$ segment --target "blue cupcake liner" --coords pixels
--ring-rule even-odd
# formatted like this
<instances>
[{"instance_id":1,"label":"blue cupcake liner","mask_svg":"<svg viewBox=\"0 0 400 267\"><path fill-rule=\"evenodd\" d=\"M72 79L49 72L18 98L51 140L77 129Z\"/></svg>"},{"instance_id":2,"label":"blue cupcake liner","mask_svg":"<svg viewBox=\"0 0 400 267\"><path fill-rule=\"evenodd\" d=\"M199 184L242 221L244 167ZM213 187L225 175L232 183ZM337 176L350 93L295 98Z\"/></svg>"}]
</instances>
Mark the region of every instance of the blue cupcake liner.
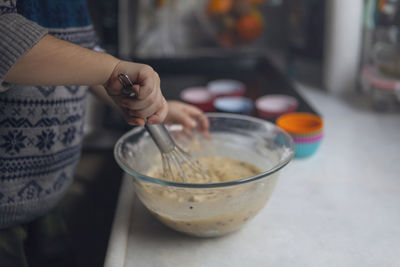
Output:
<instances>
[{"instance_id":1,"label":"blue cupcake liner","mask_svg":"<svg viewBox=\"0 0 400 267\"><path fill-rule=\"evenodd\" d=\"M317 150L321 143L321 140L319 140L319 141L311 143L299 143L295 142L295 157L298 158L305 158L310 156L314 154Z\"/></svg>"},{"instance_id":2,"label":"blue cupcake liner","mask_svg":"<svg viewBox=\"0 0 400 267\"><path fill-rule=\"evenodd\" d=\"M214 102L214 107L217 111L224 112L242 114L246 115L250 115L253 109L253 104L252 100L246 97L219 97L221 98L217 98Z\"/></svg>"}]
</instances>

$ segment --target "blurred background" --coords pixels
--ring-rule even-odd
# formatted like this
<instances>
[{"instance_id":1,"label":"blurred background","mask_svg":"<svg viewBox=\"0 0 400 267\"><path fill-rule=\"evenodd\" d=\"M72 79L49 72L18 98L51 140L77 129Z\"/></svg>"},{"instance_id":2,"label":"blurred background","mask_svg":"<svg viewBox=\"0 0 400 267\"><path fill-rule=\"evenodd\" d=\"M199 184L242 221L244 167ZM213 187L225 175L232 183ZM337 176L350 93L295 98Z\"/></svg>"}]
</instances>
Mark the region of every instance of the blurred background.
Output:
<instances>
[{"instance_id":1,"label":"blurred background","mask_svg":"<svg viewBox=\"0 0 400 267\"><path fill-rule=\"evenodd\" d=\"M302 83L338 95L357 93L359 100L372 109L382 111L398 111L398 86L397 79L399 75L399 0L356 0L352 1L336 0L154 0L147 1L141 0L98 1L88 0L92 15L99 37L100 46L107 51L123 59L139 61L152 64L155 69L161 72L169 72L159 65L173 67L166 59L177 59L191 61L189 65L200 64L198 58L264 58L289 81ZM96 119L89 120L97 127L102 123L98 117L100 107L96 106ZM105 121L118 121L118 119L111 120L105 115ZM172 93L173 98L178 98L178 93ZM171 68L170 72L182 72ZM179 82L188 86L200 84L187 84ZM167 87L168 92L175 90Z\"/></svg>"},{"instance_id":2,"label":"blurred background","mask_svg":"<svg viewBox=\"0 0 400 267\"><path fill-rule=\"evenodd\" d=\"M196 74L209 72L214 67L216 72L225 72L225 76L218 75L212 78L234 78L241 80L232 72L236 65L237 73L253 73L259 71L260 61L266 61L276 71L283 75L279 80L286 85L276 85L286 87L290 79L302 81L320 87L322 87L325 13L325 1L315 0L299 0L295 1L269 0L160 0L144 1L140 0L100 1L89 0L93 20L100 38L100 46L107 51L121 58L151 64L161 76L165 96L170 99L179 99L179 92L188 87L203 85L213 77L200 77ZM125 124L114 111L93 100L92 102L95 118L89 114L89 130L100 128L115 129L124 128ZM215 66L226 58L234 60L226 70ZM190 74L186 73L188 66L198 65ZM99 119L100 109L103 118ZM278 87L275 93L281 92ZM287 89L283 88L282 94ZM246 58L250 61L245 63Z\"/></svg>"},{"instance_id":3,"label":"blurred background","mask_svg":"<svg viewBox=\"0 0 400 267\"><path fill-rule=\"evenodd\" d=\"M93 14L93 19L99 33L101 46L108 51L127 59L134 57L146 58L151 57L189 57L199 55L213 55L241 53L255 53L270 56L281 69L288 68L295 68L296 64L303 64L316 71L321 70L323 50L325 15L325 1L311 0L286 1L280 0L216 0L212 1L204 0L158 0L144 1L140 0L130 1L98 1L88 0ZM310 77L305 77L321 84L321 73L316 73ZM290 69L291 74L295 75L299 70Z\"/></svg>"},{"instance_id":4,"label":"blurred background","mask_svg":"<svg viewBox=\"0 0 400 267\"><path fill-rule=\"evenodd\" d=\"M246 83L249 89L247 96L254 100L263 95L271 93L289 95L299 100L299 111L318 113L318 105L310 106L295 89L299 83L326 92L334 97L343 97L357 103L358 107L374 112L399 113L400 85L400 51L399 47L400 1L394 0L170 0L88 0L94 24L99 37L99 46L108 52L123 59L151 64L160 75L166 98L180 100L180 92L187 87L203 85L214 79L236 79ZM70 218L85 216L86 221L70 219L72 234L82 266L101 266L104 260L122 173L114 161L112 151L115 141L130 128L116 112L90 97L87 118L86 138L81 162L77 172L77 178L66 201L67 211L71 214Z\"/></svg>"}]
</instances>

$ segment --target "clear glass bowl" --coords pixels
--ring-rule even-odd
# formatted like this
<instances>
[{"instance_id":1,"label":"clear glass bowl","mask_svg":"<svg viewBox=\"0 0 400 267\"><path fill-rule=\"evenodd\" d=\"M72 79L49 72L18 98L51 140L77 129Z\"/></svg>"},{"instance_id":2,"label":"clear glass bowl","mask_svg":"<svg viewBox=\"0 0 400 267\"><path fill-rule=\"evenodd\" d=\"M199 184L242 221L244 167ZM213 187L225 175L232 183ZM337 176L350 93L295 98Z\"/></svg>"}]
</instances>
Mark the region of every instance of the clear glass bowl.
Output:
<instances>
[{"instance_id":1,"label":"clear glass bowl","mask_svg":"<svg viewBox=\"0 0 400 267\"><path fill-rule=\"evenodd\" d=\"M138 127L128 132L117 141L114 151L115 158L121 168L133 178L135 191L143 205L162 222L175 230L196 236L204 237L219 236L239 229L265 206L274 189L280 170L292 160L294 153L294 145L292 139L287 133L270 122L243 115L216 113L209 113L211 139L202 138L199 134L189 137L183 132L181 127L177 125L169 126L169 131L179 146L189 149L191 154L198 157L209 155L226 157L247 162L253 164L263 172L255 176L227 182L200 184L170 182L145 175L154 164L160 164L160 154L152 139L143 127Z\"/></svg>"}]
</instances>

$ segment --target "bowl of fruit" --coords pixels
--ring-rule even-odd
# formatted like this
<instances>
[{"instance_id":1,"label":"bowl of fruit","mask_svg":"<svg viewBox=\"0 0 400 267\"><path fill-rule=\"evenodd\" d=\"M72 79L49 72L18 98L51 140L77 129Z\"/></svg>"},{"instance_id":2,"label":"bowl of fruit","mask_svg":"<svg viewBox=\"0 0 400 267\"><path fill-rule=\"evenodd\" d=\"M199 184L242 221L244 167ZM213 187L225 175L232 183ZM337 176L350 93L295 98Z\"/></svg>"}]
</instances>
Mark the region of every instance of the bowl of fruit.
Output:
<instances>
[{"instance_id":1,"label":"bowl of fruit","mask_svg":"<svg viewBox=\"0 0 400 267\"><path fill-rule=\"evenodd\" d=\"M248 45L253 43L260 39L265 29L265 20L261 10L262 4L266 2L265 0L204 0L199 9L198 15L200 23L207 34L219 45L226 48L238 46Z\"/></svg>"}]
</instances>

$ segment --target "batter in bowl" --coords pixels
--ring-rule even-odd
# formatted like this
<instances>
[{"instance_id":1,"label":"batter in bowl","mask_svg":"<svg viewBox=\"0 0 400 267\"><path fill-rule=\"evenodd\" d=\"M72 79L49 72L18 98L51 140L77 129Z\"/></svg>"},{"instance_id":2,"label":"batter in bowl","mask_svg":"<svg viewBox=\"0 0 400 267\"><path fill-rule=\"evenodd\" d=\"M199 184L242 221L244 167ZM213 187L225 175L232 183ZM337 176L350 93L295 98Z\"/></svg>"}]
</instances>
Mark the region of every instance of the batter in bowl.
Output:
<instances>
[{"instance_id":1,"label":"batter in bowl","mask_svg":"<svg viewBox=\"0 0 400 267\"><path fill-rule=\"evenodd\" d=\"M145 202L150 203L155 203L154 206L151 205L147 208L162 222L173 229L193 235L202 237L222 235L238 229L258 212L265 204L269 196L260 186L261 183L247 184L236 186L224 187L219 190L209 190L205 189L197 190L188 190L180 188L157 188L150 186L144 186L144 189L150 194L152 199ZM218 183L247 178L262 173L257 167L249 163L226 157L218 157L212 156L210 157L199 158L200 163L212 173L211 179L210 183ZM162 167L157 167L149 171L146 175L162 179ZM194 177L189 177L189 183L201 183L202 181ZM169 214L177 214L173 217ZM253 200L248 201L249 197Z\"/></svg>"},{"instance_id":2,"label":"batter in bowl","mask_svg":"<svg viewBox=\"0 0 400 267\"><path fill-rule=\"evenodd\" d=\"M216 183L230 181L254 176L262 172L259 169L253 165L246 162L241 161L226 157L209 156L197 159L201 165L205 167L209 174L211 180L207 182L212 183ZM171 177L163 177L163 167L157 166L147 173L148 176L160 179L171 180ZM191 176L187 177L187 183L204 183L204 179L201 177L196 177ZM184 169L188 168L183 165L182 168Z\"/></svg>"}]
</instances>

